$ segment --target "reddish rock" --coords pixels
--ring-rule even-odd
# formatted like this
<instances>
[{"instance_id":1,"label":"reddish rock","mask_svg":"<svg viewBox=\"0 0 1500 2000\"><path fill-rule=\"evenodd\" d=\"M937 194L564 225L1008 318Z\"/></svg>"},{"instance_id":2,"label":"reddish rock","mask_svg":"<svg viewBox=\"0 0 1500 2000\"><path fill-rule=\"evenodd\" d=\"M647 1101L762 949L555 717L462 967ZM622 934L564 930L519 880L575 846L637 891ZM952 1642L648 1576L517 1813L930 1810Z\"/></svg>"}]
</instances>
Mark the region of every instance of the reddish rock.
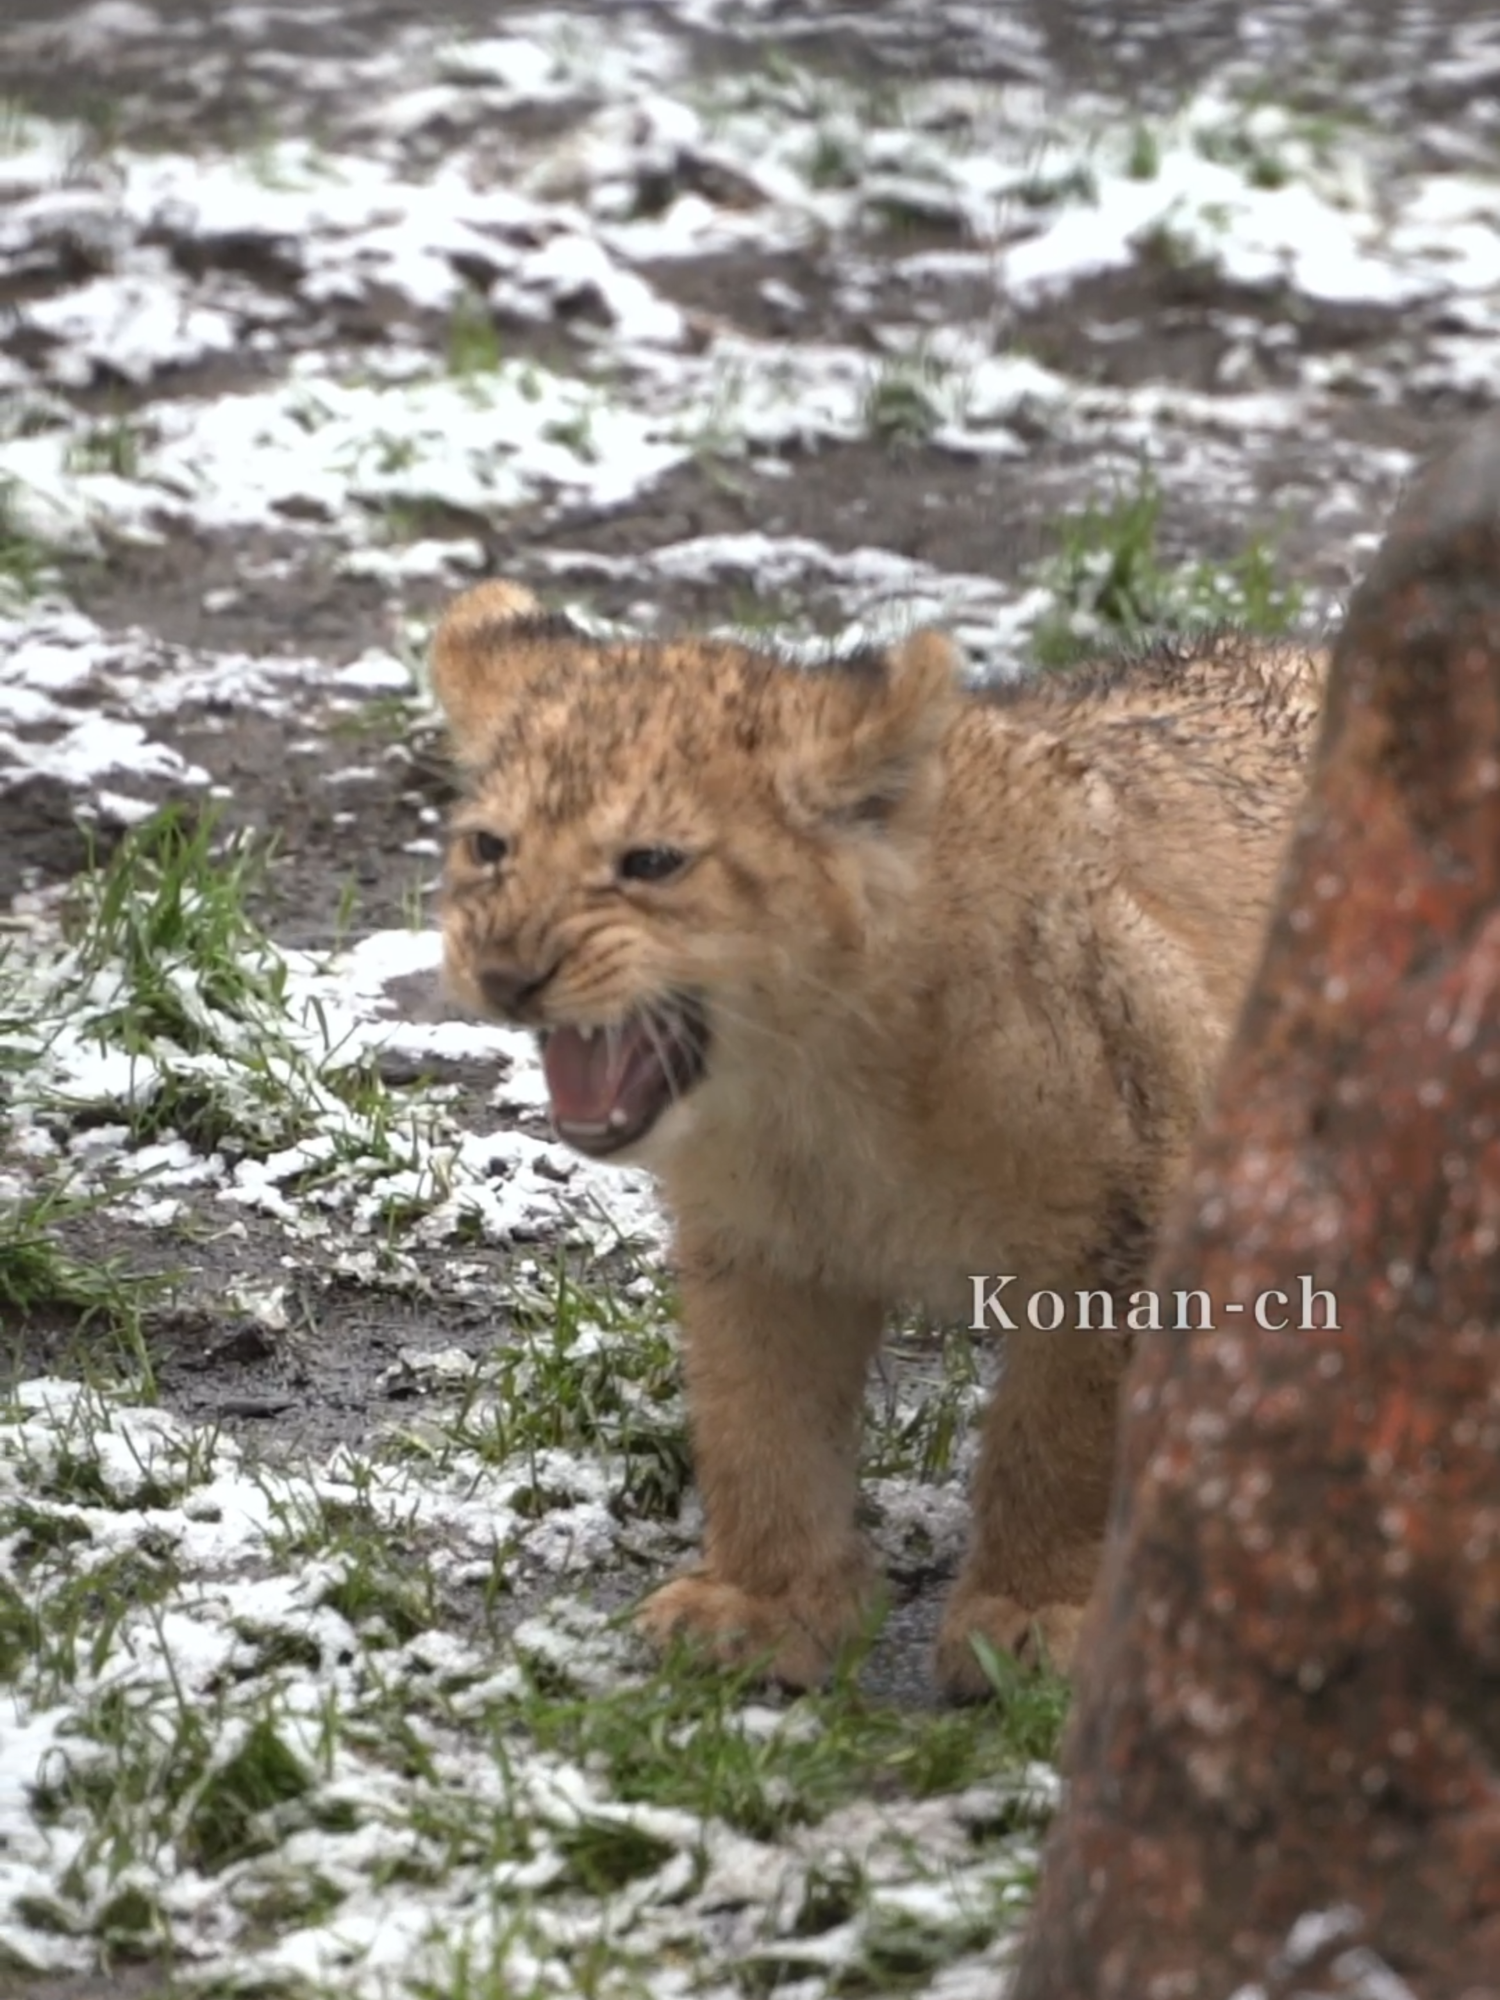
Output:
<instances>
[{"instance_id":1,"label":"reddish rock","mask_svg":"<svg viewBox=\"0 0 1500 2000\"><path fill-rule=\"evenodd\" d=\"M1488 422L1409 494L1338 642L1319 757L1261 969L1152 1280L1164 1292L1204 1288L1215 1303L1215 1331L1144 1336L1130 1377L1110 1543L1086 1641L1066 1765L1071 1789L1047 1852L1037 1909L1010 2000L1500 1999L1500 422ZM1335 1296L1337 1324L1303 1324L1300 1279ZM1262 1329L1251 1308L1269 1290L1290 1294L1289 1326Z\"/></svg>"}]
</instances>

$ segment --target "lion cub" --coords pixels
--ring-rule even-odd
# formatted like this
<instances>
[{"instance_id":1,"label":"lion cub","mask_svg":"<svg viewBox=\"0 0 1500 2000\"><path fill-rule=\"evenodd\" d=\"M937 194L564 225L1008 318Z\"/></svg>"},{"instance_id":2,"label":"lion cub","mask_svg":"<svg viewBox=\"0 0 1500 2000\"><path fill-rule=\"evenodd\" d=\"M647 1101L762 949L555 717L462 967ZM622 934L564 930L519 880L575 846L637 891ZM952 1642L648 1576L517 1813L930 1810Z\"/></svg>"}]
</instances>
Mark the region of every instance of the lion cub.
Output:
<instances>
[{"instance_id":1,"label":"lion cub","mask_svg":"<svg viewBox=\"0 0 1500 2000\"><path fill-rule=\"evenodd\" d=\"M1294 649L1229 638L977 696L959 685L953 649L934 633L804 671L721 640L600 644L508 584L486 583L452 606L434 644L434 680L468 784L452 822L443 911L449 983L478 1010L538 1030L557 1134L586 1155L649 1165L675 1220L687 1389L706 1531L701 1563L646 1599L639 1619L657 1642L681 1633L796 1686L816 1683L865 1616L877 1583L856 1525L858 1425L867 1370L890 1309L902 1303L969 1320L978 1276L1010 1278L1004 1375L985 1422L970 1551L941 1625L937 1671L957 1694L986 1686L971 1637L1067 1665L1102 1547L1126 1335L1033 1329L1024 1313L1029 1293L1106 1290L1125 1316L1255 961L1317 714L1323 661Z\"/></svg>"}]
</instances>

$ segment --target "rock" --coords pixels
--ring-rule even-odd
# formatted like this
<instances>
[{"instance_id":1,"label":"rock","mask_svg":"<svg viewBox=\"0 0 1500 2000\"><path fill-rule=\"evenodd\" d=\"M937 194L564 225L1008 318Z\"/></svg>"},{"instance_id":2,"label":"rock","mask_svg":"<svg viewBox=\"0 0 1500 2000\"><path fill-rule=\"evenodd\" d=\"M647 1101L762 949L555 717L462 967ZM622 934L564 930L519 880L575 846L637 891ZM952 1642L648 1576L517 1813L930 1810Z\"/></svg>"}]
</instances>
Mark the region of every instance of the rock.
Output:
<instances>
[{"instance_id":1,"label":"rock","mask_svg":"<svg viewBox=\"0 0 1500 2000\"><path fill-rule=\"evenodd\" d=\"M1321 747L1262 967L1153 1277L1161 1291L1206 1289L1216 1330L1145 1338L1130 1377L1110 1542L1087 1636L1065 1766L1070 1794L1047 1851L1035 1917L1008 2000L1265 2000L1296 1994L1498 2000L1500 1977L1500 421L1491 419L1408 495L1337 644ZM1304 1288L1333 1294L1335 1324L1302 1309Z\"/></svg>"}]
</instances>

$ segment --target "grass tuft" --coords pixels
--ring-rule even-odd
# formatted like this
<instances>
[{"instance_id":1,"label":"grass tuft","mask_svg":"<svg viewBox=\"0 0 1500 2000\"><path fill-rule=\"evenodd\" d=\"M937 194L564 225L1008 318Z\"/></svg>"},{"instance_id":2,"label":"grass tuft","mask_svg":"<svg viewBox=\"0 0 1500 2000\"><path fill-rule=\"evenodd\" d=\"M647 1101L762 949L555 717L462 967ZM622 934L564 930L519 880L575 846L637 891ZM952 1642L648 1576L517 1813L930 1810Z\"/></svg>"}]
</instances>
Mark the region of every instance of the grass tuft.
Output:
<instances>
[{"instance_id":1,"label":"grass tuft","mask_svg":"<svg viewBox=\"0 0 1500 2000\"><path fill-rule=\"evenodd\" d=\"M1161 155L1159 140L1150 127L1139 123L1132 130L1126 161L1125 171L1130 178L1145 181L1154 180L1160 171Z\"/></svg>"},{"instance_id":2,"label":"grass tuft","mask_svg":"<svg viewBox=\"0 0 1500 2000\"><path fill-rule=\"evenodd\" d=\"M512 1758L520 1741L530 1741L592 1771L624 1802L681 1810L724 1822L752 1839L771 1840L859 1800L924 1799L1014 1777L1019 1767L1055 1759L1068 1704L1066 1682L1016 1667L1001 1703L932 1710L898 1710L862 1697L852 1673L844 1674L827 1692L804 1696L780 1711L755 1708L753 1677L700 1667L685 1653L643 1682L613 1690L571 1693L552 1670L534 1676L528 1693L494 1713L497 1757ZM1019 1819L1030 1810L1022 1797L1012 1810Z\"/></svg>"},{"instance_id":3,"label":"grass tuft","mask_svg":"<svg viewBox=\"0 0 1500 2000\"><path fill-rule=\"evenodd\" d=\"M473 1451L483 1463L527 1465L538 1507L550 1500L548 1454L571 1453L618 1460L619 1484L613 1503L623 1516L673 1519L691 1483L691 1461L677 1356L670 1335L672 1300L665 1286L638 1302L607 1286L583 1287L558 1263L549 1289L531 1300L516 1299L517 1332L496 1354L488 1393L476 1393L445 1433L440 1452ZM412 1448L430 1452L434 1447L414 1442Z\"/></svg>"},{"instance_id":4,"label":"grass tuft","mask_svg":"<svg viewBox=\"0 0 1500 2000\"><path fill-rule=\"evenodd\" d=\"M1096 172L1085 162L1077 162L1048 172L1038 164L1017 187L1018 197L1026 207L1037 209L1047 208L1073 202L1090 206L1097 204L1099 191Z\"/></svg>"},{"instance_id":5,"label":"grass tuft","mask_svg":"<svg viewBox=\"0 0 1500 2000\"><path fill-rule=\"evenodd\" d=\"M477 291L467 287L460 295L449 316L446 350L448 372L461 381L472 383L477 378L494 374L502 365L503 351L498 329L486 301Z\"/></svg>"},{"instance_id":6,"label":"grass tuft","mask_svg":"<svg viewBox=\"0 0 1500 2000\"><path fill-rule=\"evenodd\" d=\"M241 836L218 837L218 814L169 805L131 831L107 865L80 878L69 917L78 971L84 978L118 972L118 1002L94 1016L93 1029L103 1042L140 1054L162 1039L189 1053L202 1053L218 1046L217 1016L248 1023L285 1005L286 965L247 914L248 898L263 883L270 852Z\"/></svg>"},{"instance_id":7,"label":"grass tuft","mask_svg":"<svg viewBox=\"0 0 1500 2000\"><path fill-rule=\"evenodd\" d=\"M926 348L890 359L876 373L865 392L862 411L865 428L872 439L897 452L913 449L927 442L947 419L945 405L951 394L948 367Z\"/></svg>"},{"instance_id":8,"label":"grass tuft","mask_svg":"<svg viewBox=\"0 0 1500 2000\"><path fill-rule=\"evenodd\" d=\"M556 1841L568 1864L567 1881L592 1895L610 1895L639 1878L657 1872L677 1851L668 1843L627 1822L583 1818L574 1827L561 1832Z\"/></svg>"},{"instance_id":9,"label":"grass tuft","mask_svg":"<svg viewBox=\"0 0 1500 2000\"><path fill-rule=\"evenodd\" d=\"M197 1791L181 1833L181 1852L188 1863L213 1873L250 1854L265 1851L271 1841L264 1819L278 1808L303 1797L313 1780L299 1758L289 1749L268 1716L257 1717L237 1751L204 1779Z\"/></svg>"},{"instance_id":10,"label":"grass tuft","mask_svg":"<svg viewBox=\"0 0 1500 2000\"><path fill-rule=\"evenodd\" d=\"M815 189L850 188L859 185L863 167L857 133L841 121L837 125L828 121L819 125L807 154L803 169L809 186Z\"/></svg>"},{"instance_id":11,"label":"grass tuft","mask_svg":"<svg viewBox=\"0 0 1500 2000\"><path fill-rule=\"evenodd\" d=\"M1285 158L1243 127L1229 127L1221 129L1200 128L1193 134L1193 145L1202 157L1216 164L1232 167L1242 172L1249 184L1260 189L1275 190L1286 186L1292 178L1291 168Z\"/></svg>"},{"instance_id":12,"label":"grass tuft","mask_svg":"<svg viewBox=\"0 0 1500 2000\"><path fill-rule=\"evenodd\" d=\"M594 435L592 412L585 407L565 418L555 419L543 425L541 435L544 439L563 446L585 463L598 463L599 448Z\"/></svg>"},{"instance_id":13,"label":"grass tuft","mask_svg":"<svg viewBox=\"0 0 1500 2000\"><path fill-rule=\"evenodd\" d=\"M1053 592L1054 604L1032 629L1031 650L1037 664L1052 668L1072 665L1107 646L1170 632L1229 625L1270 638L1293 629L1303 609L1303 593L1296 583L1279 581L1266 542L1255 538L1225 563L1196 562L1174 566L1165 561L1158 547L1162 496L1150 469L1142 468L1133 489L1067 517L1058 527L1059 551L1044 567L1039 580Z\"/></svg>"},{"instance_id":14,"label":"grass tuft","mask_svg":"<svg viewBox=\"0 0 1500 2000\"><path fill-rule=\"evenodd\" d=\"M67 455L68 469L76 474L107 474L123 479L133 479L139 476L142 442L138 428L122 415L104 423L94 425L75 440Z\"/></svg>"},{"instance_id":15,"label":"grass tuft","mask_svg":"<svg viewBox=\"0 0 1500 2000\"><path fill-rule=\"evenodd\" d=\"M957 1449L975 1418L981 1398L979 1351L969 1338L957 1330L942 1340L940 1378L915 1400L889 1398L869 1409L862 1453L862 1474L868 1478L900 1476L930 1483L947 1477L953 1471Z\"/></svg>"},{"instance_id":16,"label":"grass tuft","mask_svg":"<svg viewBox=\"0 0 1500 2000\"><path fill-rule=\"evenodd\" d=\"M165 1290L165 1279L132 1271L121 1257L85 1253L68 1239L80 1236L105 1199L102 1194L75 1192L66 1173L33 1183L0 1173L0 1326L19 1334L29 1325L45 1324L53 1332L65 1327L81 1345L76 1361L86 1375L119 1372L144 1396L154 1395L154 1377L144 1330L144 1316ZM0 1071L4 1071L8 1023L0 1017ZM14 1360L0 1339L0 1361ZM0 1113L0 1157L3 1161L4 1123Z\"/></svg>"},{"instance_id":17,"label":"grass tuft","mask_svg":"<svg viewBox=\"0 0 1500 2000\"><path fill-rule=\"evenodd\" d=\"M218 814L170 805L130 831L105 866L79 878L64 926L71 945L53 1001L66 1006L71 1030L100 1049L129 1059L118 1092L96 1103L58 1102L58 1113L76 1119L107 1108L139 1143L176 1135L204 1154L220 1151L263 1158L276 1149L318 1141L307 1161L305 1186L331 1171L381 1171L410 1162L412 1139L372 1056L335 1046L315 1002L300 1023L291 1016L288 963L252 915L254 898L265 886L272 848L245 835L221 832ZM6 1035L0 1022L0 1062L5 1061Z\"/></svg>"},{"instance_id":18,"label":"grass tuft","mask_svg":"<svg viewBox=\"0 0 1500 2000\"><path fill-rule=\"evenodd\" d=\"M40 594L50 581L52 572L47 549L24 525L16 498L16 481L0 474L0 611L18 606Z\"/></svg>"}]
</instances>

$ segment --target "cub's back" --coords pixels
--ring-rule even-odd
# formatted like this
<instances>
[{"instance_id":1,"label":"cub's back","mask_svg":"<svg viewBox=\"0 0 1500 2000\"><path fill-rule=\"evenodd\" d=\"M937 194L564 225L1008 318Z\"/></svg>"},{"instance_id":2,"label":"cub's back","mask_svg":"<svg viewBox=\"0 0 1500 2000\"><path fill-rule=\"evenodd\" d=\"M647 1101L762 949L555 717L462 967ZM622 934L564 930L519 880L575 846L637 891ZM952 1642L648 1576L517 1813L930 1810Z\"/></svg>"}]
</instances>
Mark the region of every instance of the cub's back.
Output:
<instances>
[{"instance_id":1,"label":"cub's back","mask_svg":"<svg viewBox=\"0 0 1500 2000\"><path fill-rule=\"evenodd\" d=\"M985 772L993 795L981 809L1010 862L1041 885L1048 878L1047 857L1067 854L1070 844L1048 814L1071 820L1076 870L1099 869L1190 951L1218 1005L1232 1014L1254 959L1306 774L1320 716L1327 655L1320 650L1222 632L1196 641L1167 641L1135 656L1008 684L977 695L954 746L954 772L964 790ZM1035 776L1038 743L1051 745L1053 770L1043 782Z\"/></svg>"}]
</instances>

